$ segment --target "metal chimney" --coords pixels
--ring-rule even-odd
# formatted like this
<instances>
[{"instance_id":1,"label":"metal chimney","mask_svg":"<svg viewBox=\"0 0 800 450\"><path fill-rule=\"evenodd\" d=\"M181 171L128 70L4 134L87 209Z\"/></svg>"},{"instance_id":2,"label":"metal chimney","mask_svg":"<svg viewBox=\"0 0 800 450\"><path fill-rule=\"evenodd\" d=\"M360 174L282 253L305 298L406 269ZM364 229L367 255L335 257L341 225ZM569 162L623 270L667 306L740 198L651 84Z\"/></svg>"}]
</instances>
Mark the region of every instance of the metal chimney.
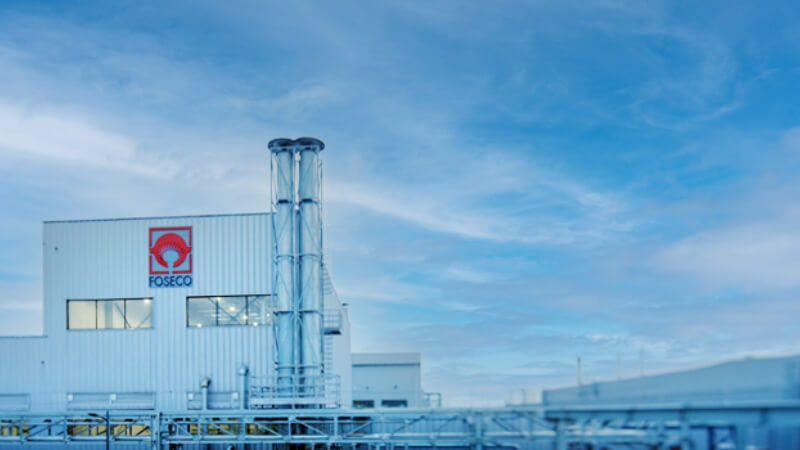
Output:
<instances>
[{"instance_id":1,"label":"metal chimney","mask_svg":"<svg viewBox=\"0 0 800 450\"><path fill-rule=\"evenodd\" d=\"M323 336L322 230L321 215L321 162L318 154L324 149L324 142L314 138L300 138L296 140L274 139L268 144L272 157L272 181L273 233L275 242L273 291L275 308L274 332L276 341L275 361L278 393L299 397L316 397L324 395L322 342Z\"/></svg>"},{"instance_id":2,"label":"metal chimney","mask_svg":"<svg viewBox=\"0 0 800 450\"><path fill-rule=\"evenodd\" d=\"M312 138L301 138L295 141L297 151L299 155L298 191L299 209L299 280L301 343L301 357L300 364L307 394L315 396L324 394L324 384L322 380L323 364L322 344L323 338L322 228L321 219L321 166L319 154L324 148L322 141Z\"/></svg>"}]
</instances>

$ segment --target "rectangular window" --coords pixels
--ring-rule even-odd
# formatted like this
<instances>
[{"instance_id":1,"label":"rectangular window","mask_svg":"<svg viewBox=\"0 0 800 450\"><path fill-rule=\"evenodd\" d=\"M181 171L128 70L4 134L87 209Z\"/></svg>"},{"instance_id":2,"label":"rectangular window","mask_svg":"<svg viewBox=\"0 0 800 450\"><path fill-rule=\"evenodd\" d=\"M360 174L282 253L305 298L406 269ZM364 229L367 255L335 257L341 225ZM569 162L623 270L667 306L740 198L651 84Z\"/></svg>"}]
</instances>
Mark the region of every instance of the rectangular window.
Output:
<instances>
[{"instance_id":1,"label":"rectangular window","mask_svg":"<svg viewBox=\"0 0 800 450\"><path fill-rule=\"evenodd\" d=\"M353 407L357 409L374 408L374 401L372 400L354 400L353 403Z\"/></svg>"},{"instance_id":2,"label":"rectangular window","mask_svg":"<svg viewBox=\"0 0 800 450\"><path fill-rule=\"evenodd\" d=\"M142 299L113 299L91 300L67 300L67 328L77 330L100 329L125 329L152 328L152 298Z\"/></svg>"},{"instance_id":3,"label":"rectangular window","mask_svg":"<svg viewBox=\"0 0 800 450\"><path fill-rule=\"evenodd\" d=\"M97 329L117 329L126 328L125 321L124 300L109 300L105 301L97 302Z\"/></svg>"},{"instance_id":4,"label":"rectangular window","mask_svg":"<svg viewBox=\"0 0 800 450\"><path fill-rule=\"evenodd\" d=\"M187 297L187 327L194 327L199 328L213 326L247 325L254 326L262 326L271 324L271 314L268 303L269 295L256 295L254 296L231 296Z\"/></svg>"},{"instance_id":5,"label":"rectangular window","mask_svg":"<svg viewBox=\"0 0 800 450\"><path fill-rule=\"evenodd\" d=\"M247 305L246 298L242 296L233 296L231 297L220 297L218 301L218 325L247 325L247 321L248 317L247 312Z\"/></svg>"},{"instance_id":6,"label":"rectangular window","mask_svg":"<svg viewBox=\"0 0 800 450\"><path fill-rule=\"evenodd\" d=\"M383 407L388 408L407 407L407 400L382 400L381 405Z\"/></svg>"},{"instance_id":7,"label":"rectangular window","mask_svg":"<svg viewBox=\"0 0 800 450\"><path fill-rule=\"evenodd\" d=\"M73 300L68 302L68 329L97 329L96 305L96 301L83 301Z\"/></svg>"},{"instance_id":8,"label":"rectangular window","mask_svg":"<svg viewBox=\"0 0 800 450\"><path fill-rule=\"evenodd\" d=\"M260 296L252 296L248 297L248 322L254 326L270 324L272 323L271 312L269 309L269 296L262 295Z\"/></svg>"},{"instance_id":9,"label":"rectangular window","mask_svg":"<svg viewBox=\"0 0 800 450\"><path fill-rule=\"evenodd\" d=\"M210 297L199 297L195 298L187 298L187 326L193 327L216 326L217 322L217 303L215 299Z\"/></svg>"},{"instance_id":10,"label":"rectangular window","mask_svg":"<svg viewBox=\"0 0 800 450\"><path fill-rule=\"evenodd\" d=\"M127 328L135 329L140 328L153 328L152 315L152 300L148 298L144 299L132 300L125 300L125 315Z\"/></svg>"}]
</instances>

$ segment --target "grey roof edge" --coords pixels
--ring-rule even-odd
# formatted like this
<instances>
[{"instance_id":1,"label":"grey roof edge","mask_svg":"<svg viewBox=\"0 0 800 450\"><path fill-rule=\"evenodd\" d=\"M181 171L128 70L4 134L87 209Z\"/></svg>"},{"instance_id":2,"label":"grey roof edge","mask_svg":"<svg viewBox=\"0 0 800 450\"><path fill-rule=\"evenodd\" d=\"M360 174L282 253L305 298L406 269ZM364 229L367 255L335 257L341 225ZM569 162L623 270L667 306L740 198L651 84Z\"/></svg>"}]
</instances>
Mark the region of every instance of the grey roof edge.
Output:
<instances>
[{"instance_id":1,"label":"grey roof edge","mask_svg":"<svg viewBox=\"0 0 800 450\"><path fill-rule=\"evenodd\" d=\"M96 222L131 221L140 220L178 219L212 218L219 217L230 217L253 216L267 216L273 213L269 212L259 212L257 213L240 213L218 214L181 215L173 216L159 216L137 217L110 218L92 219L55 220L47 220L41 222L44 224L73 223Z\"/></svg>"},{"instance_id":2,"label":"grey roof edge","mask_svg":"<svg viewBox=\"0 0 800 450\"><path fill-rule=\"evenodd\" d=\"M725 368L734 368L754 364L763 364L800 361L800 353L791 353L782 355L750 355L741 357L734 359L728 359L709 364L681 369L670 369L640 376L633 376L617 379L600 380L588 383L583 383L583 386L599 385L597 386L610 385L627 382L633 382L641 380L656 380L669 378L674 376L700 374ZM543 388L542 392L551 392L576 390L579 386L572 384L571 385L551 388Z\"/></svg>"},{"instance_id":3,"label":"grey roof edge","mask_svg":"<svg viewBox=\"0 0 800 450\"><path fill-rule=\"evenodd\" d=\"M7 339L43 339L48 337L48 335L44 334L34 334L30 335L0 335L0 340Z\"/></svg>"},{"instance_id":4,"label":"grey roof edge","mask_svg":"<svg viewBox=\"0 0 800 450\"><path fill-rule=\"evenodd\" d=\"M368 352L364 353L360 352L352 353L352 366L359 366L384 365L412 365L416 366L421 365L422 361L421 352Z\"/></svg>"}]
</instances>

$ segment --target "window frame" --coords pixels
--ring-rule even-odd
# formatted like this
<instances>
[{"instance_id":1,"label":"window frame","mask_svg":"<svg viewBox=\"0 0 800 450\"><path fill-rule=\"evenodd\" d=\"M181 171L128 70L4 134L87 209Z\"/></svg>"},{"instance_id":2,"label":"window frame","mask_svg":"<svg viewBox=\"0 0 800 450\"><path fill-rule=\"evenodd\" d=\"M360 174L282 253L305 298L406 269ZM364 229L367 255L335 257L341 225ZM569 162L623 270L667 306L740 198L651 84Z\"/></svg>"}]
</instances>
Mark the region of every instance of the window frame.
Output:
<instances>
[{"instance_id":1,"label":"window frame","mask_svg":"<svg viewBox=\"0 0 800 450\"><path fill-rule=\"evenodd\" d=\"M364 399L361 399L357 400L353 400L353 408L356 409L374 409L375 407L375 400L369 399L370 400Z\"/></svg>"},{"instance_id":2,"label":"window frame","mask_svg":"<svg viewBox=\"0 0 800 450\"><path fill-rule=\"evenodd\" d=\"M272 312L269 308L269 303L271 299L271 294L227 294L225 295L198 295L186 296L185 307L185 324L186 328L223 328L240 326L257 328L272 325ZM228 298L236 298L243 297L245 301L244 309L245 323L234 323L220 324L220 301L217 299ZM197 299L212 300L215 307L214 324L197 326L190 323L190 310L189 305L192 300L199 300ZM267 317L263 322L259 320L256 326L251 320L252 315L250 311L251 302L255 301L255 297L264 297L263 301L267 302Z\"/></svg>"},{"instance_id":3,"label":"window frame","mask_svg":"<svg viewBox=\"0 0 800 450\"><path fill-rule=\"evenodd\" d=\"M84 298L70 298L66 299L66 322L65 327L67 331L105 331L128 330L149 330L155 328L152 307L150 311L150 327L130 327L130 323L127 316L127 301L149 301L151 305L154 300L154 297L120 297L118 298L102 298L98 299ZM94 328L70 328L70 302L92 302L94 305ZM122 301L122 318L124 326L119 328L111 327L99 328L99 321L98 302L113 302L115 301Z\"/></svg>"}]
</instances>

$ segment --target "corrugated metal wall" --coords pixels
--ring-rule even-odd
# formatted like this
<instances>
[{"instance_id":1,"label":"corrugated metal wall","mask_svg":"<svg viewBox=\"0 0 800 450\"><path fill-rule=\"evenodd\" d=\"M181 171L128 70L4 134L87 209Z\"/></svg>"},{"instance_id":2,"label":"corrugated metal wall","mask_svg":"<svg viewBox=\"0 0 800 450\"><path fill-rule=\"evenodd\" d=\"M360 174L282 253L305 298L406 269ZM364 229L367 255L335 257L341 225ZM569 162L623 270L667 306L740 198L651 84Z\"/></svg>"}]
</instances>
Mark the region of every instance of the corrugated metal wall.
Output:
<instances>
[{"instance_id":1,"label":"corrugated metal wall","mask_svg":"<svg viewBox=\"0 0 800 450\"><path fill-rule=\"evenodd\" d=\"M0 393L31 392L32 410L66 410L66 392L156 392L158 410L186 409L186 392L198 391L201 377L211 377L211 391L237 391L237 369L247 363L253 376L268 376L272 369L271 326L242 326L186 328L186 296L270 294L271 264L270 214L241 215L63 222L45 222L43 229L45 320L45 338L0 338L0 353L4 362L0 366ZM138 298L153 297L153 328L133 330L66 330L66 299ZM149 227L191 226L193 234L193 285L188 288L150 288L148 284Z\"/></svg>"}]
</instances>

